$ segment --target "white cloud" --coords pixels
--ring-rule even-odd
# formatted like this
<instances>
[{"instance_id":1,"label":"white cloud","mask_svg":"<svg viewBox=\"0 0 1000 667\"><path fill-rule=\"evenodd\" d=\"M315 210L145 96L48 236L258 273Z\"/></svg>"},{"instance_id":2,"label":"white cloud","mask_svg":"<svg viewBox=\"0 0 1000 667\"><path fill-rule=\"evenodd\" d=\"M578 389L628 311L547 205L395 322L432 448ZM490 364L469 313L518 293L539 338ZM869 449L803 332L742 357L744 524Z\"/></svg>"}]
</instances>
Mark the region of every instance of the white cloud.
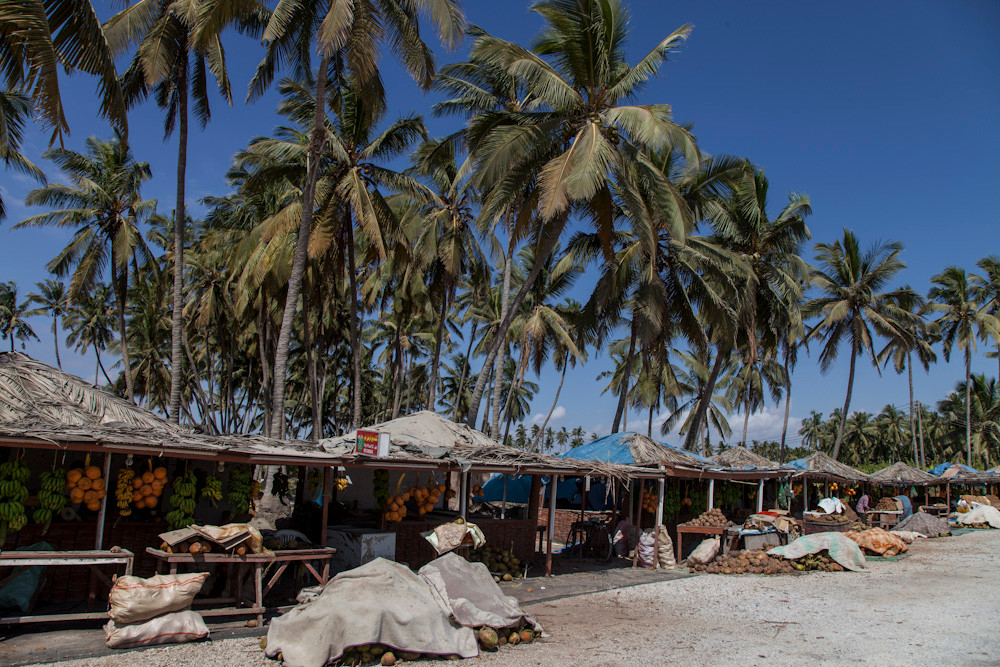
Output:
<instances>
[{"instance_id":1,"label":"white cloud","mask_svg":"<svg viewBox=\"0 0 1000 667\"><path fill-rule=\"evenodd\" d=\"M784 404L779 407L767 407L751 415L747 427L747 442L769 440L780 441L784 417ZM660 428L669 415L668 411L654 417L653 426L654 439L661 439L673 444L679 444L682 437L678 432L688 416L688 412L683 413L674 426L667 434L660 434ZM728 444L738 444L742 439L743 415L740 411L726 416L732 432L727 440ZM798 432L803 419L790 414L786 442L798 442ZM711 437L712 444L718 444L718 436L713 430Z\"/></svg>"},{"instance_id":2,"label":"white cloud","mask_svg":"<svg viewBox=\"0 0 1000 667\"><path fill-rule=\"evenodd\" d=\"M553 410L546 427L550 428L557 422L564 418L566 414L565 406L559 405ZM545 421L547 413L536 413L532 417L523 424L527 427L534 426L541 426Z\"/></svg>"},{"instance_id":3,"label":"white cloud","mask_svg":"<svg viewBox=\"0 0 1000 667\"><path fill-rule=\"evenodd\" d=\"M563 405L558 405L553 411L550 419L550 423L553 422L558 421L564 418L566 414L566 410Z\"/></svg>"}]
</instances>

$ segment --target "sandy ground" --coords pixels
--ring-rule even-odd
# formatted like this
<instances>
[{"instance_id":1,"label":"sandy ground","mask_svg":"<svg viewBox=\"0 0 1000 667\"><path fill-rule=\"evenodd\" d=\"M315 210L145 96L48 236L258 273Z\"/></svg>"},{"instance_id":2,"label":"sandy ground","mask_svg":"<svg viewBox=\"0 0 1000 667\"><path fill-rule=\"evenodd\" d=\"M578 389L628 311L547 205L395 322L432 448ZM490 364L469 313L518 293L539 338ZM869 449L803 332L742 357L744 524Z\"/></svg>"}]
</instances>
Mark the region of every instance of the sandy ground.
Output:
<instances>
[{"instance_id":1,"label":"sandy ground","mask_svg":"<svg viewBox=\"0 0 1000 667\"><path fill-rule=\"evenodd\" d=\"M659 664L710 665L728 664L767 665L872 663L882 665L1000 665L1000 531L983 531L951 538L919 541L904 558L894 562L871 562L865 573L816 573L783 577L705 575L532 604L527 607L552 636L531 646L509 647L476 660L477 667L565 664L582 665ZM215 642L125 653L107 658L56 663L63 667L171 667L217 665L228 667L276 667L260 652L258 639L232 639ZM455 663L421 662L428 666Z\"/></svg>"}]
</instances>

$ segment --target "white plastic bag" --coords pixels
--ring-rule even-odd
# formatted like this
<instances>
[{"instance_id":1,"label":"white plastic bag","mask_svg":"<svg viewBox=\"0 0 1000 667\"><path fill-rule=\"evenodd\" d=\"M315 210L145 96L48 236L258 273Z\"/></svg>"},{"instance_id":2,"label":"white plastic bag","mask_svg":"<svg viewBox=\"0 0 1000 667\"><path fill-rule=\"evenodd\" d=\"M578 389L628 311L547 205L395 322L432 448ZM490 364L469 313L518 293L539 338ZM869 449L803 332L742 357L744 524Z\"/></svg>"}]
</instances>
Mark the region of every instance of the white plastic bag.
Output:
<instances>
[{"instance_id":1,"label":"white plastic bag","mask_svg":"<svg viewBox=\"0 0 1000 667\"><path fill-rule=\"evenodd\" d=\"M171 575L157 575L146 579L134 576L119 576L109 594L109 617L119 625L137 623L171 612L179 611L189 608L196 594L200 591L209 573L187 573Z\"/></svg>"},{"instance_id":2,"label":"white plastic bag","mask_svg":"<svg viewBox=\"0 0 1000 667\"><path fill-rule=\"evenodd\" d=\"M651 531L647 531L642 533L639 537L637 549L638 553L637 558L637 564L643 567L650 568L654 567L656 555L655 550L655 537Z\"/></svg>"},{"instance_id":3,"label":"white plastic bag","mask_svg":"<svg viewBox=\"0 0 1000 667\"><path fill-rule=\"evenodd\" d=\"M687 559L686 561L688 565L702 564L706 564L712 561L719 552L721 541L720 537L714 537L703 540Z\"/></svg>"},{"instance_id":4,"label":"white plastic bag","mask_svg":"<svg viewBox=\"0 0 1000 667\"><path fill-rule=\"evenodd\" d=\"M658 526L657 541L658 539L658 562L660 568L669 569L674 569L677 565L674 554L674 549L670 535L665 526Z\"/></svg>"},{"instance_id":5,"label":"white plastic bag","mask_svg":"<svg viewBox=\"0 0 1000 667\"><path fill-rule=\"evenodd\" d=\"M184 643L206 639L209 635L209 629L200 615L193 611L187 610L164 615L145 622L129 625L120 625L111 620L104 627L108 648L120 649L176 643Z\"/></svg>"}]
</instances>

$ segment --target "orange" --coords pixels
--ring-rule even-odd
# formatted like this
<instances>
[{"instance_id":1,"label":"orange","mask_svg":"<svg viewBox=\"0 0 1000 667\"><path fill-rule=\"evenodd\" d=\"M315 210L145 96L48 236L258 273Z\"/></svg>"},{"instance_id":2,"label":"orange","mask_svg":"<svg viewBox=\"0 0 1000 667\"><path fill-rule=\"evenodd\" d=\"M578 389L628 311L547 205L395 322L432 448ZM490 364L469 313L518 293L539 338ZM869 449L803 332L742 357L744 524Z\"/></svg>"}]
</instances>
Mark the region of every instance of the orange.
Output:
<instances>
[{"instance_id":1,"label":"orange","mask_svg":"<svg viewBox=\"0 0 1000 667\"><path fill-rule=\"evenodd\" d=\"M102 499L107 495L107 491L103 489L95 492L97 495L97 499Z\"/></svg>"},{"instance_id":2,"label":"orange","mask_svg":"<svg viewBox=\"0 0 1000 667\"><path fill-rule=\"evenodd\" d=\"M84 493L83 501L88 504L98 499L97 491L93 490L89 490Z\"/></svg>"},{"instance_id":3,"label":"orange","mask_svg":"<svg viewBox=\"0 0 1000 667\"><path fill-rule=\"evenodd\" d=\"M152 493L152 487L148 484L144 484L140 489L140 494L143 496L150 496Z\"/></svg>"},{"instance_id":4,"label":"orange","mask_svg":"<svg viewBox=\"0 0 1000 667\"><path fill-rule=\"evenodd\" d=\"M163 488L164 484L163 480L159 479L154 479L150 485L154 491L159 490Z\"/></svg>"},{"instance_id":5,"label":"orange","mask_svg":"<svg viewBox=\"0 0 1000 667\"><path fill-rule=\"evenodd\" d=\"M83 502L85 494L84 490L77 488L73 488L70 493L70 501L74 503L78 503Z\"/></svg>"},{"instance_id":6,"label":"orange","mask_svg":"<svg viewBox=\"0 0 1000 667\"><path fill-rule=\"evenodd\" d=\"M86 506L88 510L93 511L99 511L101 506L99 501L95 501L89 502Z\"/></svg>"},{"instance_id":7,"label":"orange","mask_svg":"<svg viewBox=\"0 0 1000 667\"><path fill-rule=\"evenodd\" d=\"M162 494L163 489L162 486L157 487L155 484L151 486L152 494L152 496L156 497L160 497Z\"/></svg>"},{"instance_id":8,"label":"orange","mask_svg":"<svg viewBox=\"0 0 1000 667\"><path fill-rule=\"evenodd\" d=\"M154 469L153 474L155 478L161 480L165 480L167 476L167 472L166 468L162 467L157 467L159 468Z\"/></svg>"},{"instance_id":9,"label":"orange","mask_svg":"<svg viewBox=\"0 0 1000 667\"><path fill-rule=\"evenodd\" d=\"M145 503L143 499L141 498L137 498L133 503L136 508L141 509L145 507Z\"/></svg>"},{"instance_id":10,"label":"orange","mask_svg":"<svg viewBox=\"0 0 1000 667\"><path fill-rule=\"evenodd\" d=\"M92 480L96 479L101 477L101 470L96 466L88 466L85 471L85 475Z\"/></svg>"},{"instance_id":11,"label":"orange","mask_svg":"<svg viewBox=\"0 0 1000 667\"><path fill-rule=\"evenodd\" d=\"M139 489L143 484L142 479L139 477L135 477L132 482L134 490L135 489Z\"/></svg>"},{"instance_id":12,"label":"orange","mask_svg":"<svg viewBox=\"0 0 1000 667\"><path fill-rule=\"evenodd\" d=\"M148 484L152 482L155 477L152 472L147 471L142 474L141 478L144 484Z\"/></svg>"},{"instance_id":13,"label":"orange","mask_svg":"<svg viewBox=\"0 0 1000 667\"><path fill-rule=\"evenodd\" d=\"M93 483L91 479L87 477L81 477L77 483L77 488L82 489L85 491L91 489Z\"/></svg>"},{"instance_id":14,"label":"orange","mask_svg":"<svg viewBox=\"0 0 1000 667\"><path fill-rule=\"evenodd\" d=\"M150 495L145 497L144 502L145 506L149 508L155 507L158 501L155 496Z\"/></svg>"},{"instance_id":15,"label":"orange","mask_svg":"<svg viewBox=\"0 0 1000 667\"><path fill-rule=\"evenodd\" d=\"M91 488L95 490L100 491L105 489L105 482L103 478L98 478L93 480Z\"/></svg>"},{"instance_id":16,"label":"orange","mask_svg":"<svg viewBox=\"0 0 1000 667\"><path fill-rule=\"evenodd\" d=\"M68 472L66 478L68 482L76 483L83 475L83 470L78 468L77 469L73 469Z\"/></svg>"}]
</instances>

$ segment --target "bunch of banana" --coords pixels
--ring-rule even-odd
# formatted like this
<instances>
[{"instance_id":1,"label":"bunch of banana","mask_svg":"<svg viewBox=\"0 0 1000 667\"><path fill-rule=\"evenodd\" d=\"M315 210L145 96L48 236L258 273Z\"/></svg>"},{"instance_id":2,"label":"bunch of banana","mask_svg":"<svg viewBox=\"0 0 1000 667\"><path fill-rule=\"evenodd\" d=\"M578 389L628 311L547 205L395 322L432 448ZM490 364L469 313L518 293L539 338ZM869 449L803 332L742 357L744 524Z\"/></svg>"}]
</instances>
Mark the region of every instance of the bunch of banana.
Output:
<instances>
[{"instance_id":1,"label":"bunch of banana","mask_svg":"<svg viewBox=\"0 0 1000 667\"><path fill-rule=\"evenodd\" d=\"M135 476L135 472L132 468L124 467L119 470L117 478L116 497L116 502L121 516L129 516L132 512L132 503L134 499L133 488L133 480Z\"/></svg>"},{"instance_id":2,"label":"bunch of banana","mask_svg":"<svg viewBox=\"0 0 1000 667\"><path fill-rule=\"evenodd\" d=\"M49 472L43 472L40 477L40 488L38 494L39 507L32 513L32 519L37 523L44 525L43 534L47 532L53 516L63 509L67 502L66 497L63 492L65 471L61 469Z\"/></svg>"},{"instance_id":3,"label":"bunch of banana","mask_svg":"<svg viewBox=\"0 0 1000 667\"><path fill-rule=\"evenodd\" d=\"M170 530L186 527L194 523L194 514L196 503L197 480L192 470L175 478L173 482L173 492L169 499L172 510L164 516Z\"/></svg>"},{"instance_id":4,"label":"bunch of banana","mask_svg":"<svg viewBox=\"0 0 1000 667\"><path fill-rule=\"evenodd\" d=\"M337 477L334 481L336 488L341 491L347 488L349 484L349 481L347 477Z\"/></svg>"},{"instance_id":5,"label":"bunch of banana","mask_svg":"<svg viewBox=\"0 0 1000 667\"><path fill-rule=\"evenodd\" d=\"M218 478L214 476L206 478L204 486L201 491L201 498L209 500L214 508L217 505L218 501L222 500L223 495L222 490L222 481Z\"/></svg>"},{"instance_id":6,"label":"bunch of banana","mask_svg":"<svg viewBox=\"0 0 1000 667\"><path fill-rule=\"evenodd\" d=\"M249 470L244 468L235 467L230 474L227 499L233 510L237 514L241 514L248 513L250 508L251 490L251 476Z\"/></svg>"},{"instance_id":7,"label":"bunch of banana","mask_svg":"<svg viewBox=\"0 0 1000 667\"><path fill-rule=\"evenodd\" d=\"M24 502L28 495L28 490L26 484L30 476L30 469L20 461L8 461L0 465L0 546L5 541L8 531L18 532L27 524L27 517Z\"/></svg>"}]
</instances>

